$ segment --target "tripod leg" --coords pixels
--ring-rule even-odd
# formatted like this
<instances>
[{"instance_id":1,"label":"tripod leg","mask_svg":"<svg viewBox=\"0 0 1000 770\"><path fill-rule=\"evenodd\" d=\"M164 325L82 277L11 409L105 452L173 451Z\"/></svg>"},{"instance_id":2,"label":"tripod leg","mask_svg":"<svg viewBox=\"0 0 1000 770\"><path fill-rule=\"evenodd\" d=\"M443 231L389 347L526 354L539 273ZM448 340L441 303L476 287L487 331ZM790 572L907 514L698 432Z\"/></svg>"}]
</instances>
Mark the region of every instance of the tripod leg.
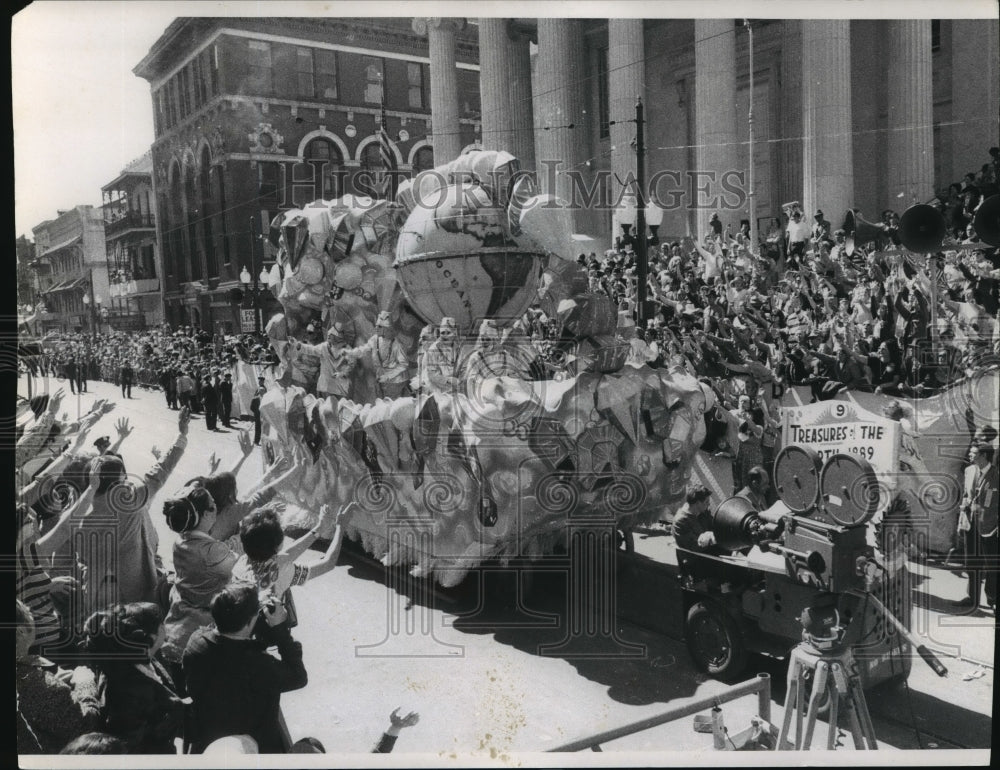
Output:
<instances>
[{"instance_id":1,"label":"tripod leg","mask_svg":"<svg viewBox=\"0 0 1000 770\"><path fill-rule=\"evenodd\" d=\"M876 750L878 746L865 695L860 680L856 677L852 677L851 682L852 693L855 701L855 709L858 714L862 729L869 749Z\"/></svg>"},{"instance_id":2,"label":"tripod leg","mask_svg":"<svg viewBox=\"0 0 1000 770\"><path fill-rule=\"evenodd\" d=\"M805 734L802 745L802 750L808 750L810 747L818 715L819 704L827 689L828 681L828 664L820 660L816 666L812 692L809 702L806 723Z\"/></svg>"},{"instance_id":3,"label":"tripod leg","mask_svg":"<svg viewBox=\"0 0 1000 770\"><path fill-rule=\"evenodd\" d=\"M793 708L798 708L797 699L797 686L800 670L800 666L797 660L793 657L790 663L788 675L788 681L786 691L784 716L781 730L779 736L778 744L779 750L786 750L791 748L789 737Z\"/></svg>"},{"instance_id":4,"label":"tripod leg","mask_svg":"<svg viewBox=\"0 0 1000 770\"><path fill-rule=\"evenodd\" d=\"M834 674L838 692L844 696L845 706L848 716L852 738L856 749L865 750L865 742L854 695L854 690L844 671L843 667L839 664L834 664Z\"/></svg>"},{"instance_id":5,"label":"tripod leg","mask_svg":"<svg viewBox=\"0 0 1000 770\"><path fill-rule=\"evenodd\" d=\"M796 679L796 706L795 711L796 729L795 750L802 750L803 732L803 719L805 708L804 696L805 692L805 667L800 664L798 667Z\"/></svg>"},{"instance_id":6,"label":"tripod leg","mask_svg":"<svg viewBox=\"0 0 1000 770\"><path fill-rule=\"evenodd\" d=\"M828 717L829 723L827 747L830 751L836 749L836 741L838 729L838 721L839 693L836 685L828 688L830 692L830 705Z\"/></svg>"}]
</instances>

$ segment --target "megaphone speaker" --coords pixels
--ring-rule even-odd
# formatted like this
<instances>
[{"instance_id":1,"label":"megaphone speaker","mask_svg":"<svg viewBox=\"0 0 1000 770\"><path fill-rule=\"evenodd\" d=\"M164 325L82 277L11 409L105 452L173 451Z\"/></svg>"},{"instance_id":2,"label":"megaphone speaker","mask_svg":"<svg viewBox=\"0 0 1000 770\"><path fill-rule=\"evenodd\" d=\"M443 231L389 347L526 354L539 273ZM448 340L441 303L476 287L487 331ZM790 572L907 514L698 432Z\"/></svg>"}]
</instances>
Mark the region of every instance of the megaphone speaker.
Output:
<instances>
[{"instance_id":1,"label":"megaphone speaker","mask_svg":"<svg viewBox=\"0 0 1000 770\"><path fill-rule=\"evenodd\" d=\"M973 227L976 233L982 241L994 247L1000 247L1000 195L993 195L986 199L978 208L973 219Z\"/></svg>"},{"instance_id":2,"label":"megaphone speaker","mask_svg":"<svg viewBox=\"0 0 1000 770\"><path fill-rule=\"evenodd\" d=\"M946 234L946 224L943 216L939 210L927 204L916 204L906 209L900 218L899 235L901 243L911 252L920 253L930 253L940 249Z\"/></svg>"}]
</instances>

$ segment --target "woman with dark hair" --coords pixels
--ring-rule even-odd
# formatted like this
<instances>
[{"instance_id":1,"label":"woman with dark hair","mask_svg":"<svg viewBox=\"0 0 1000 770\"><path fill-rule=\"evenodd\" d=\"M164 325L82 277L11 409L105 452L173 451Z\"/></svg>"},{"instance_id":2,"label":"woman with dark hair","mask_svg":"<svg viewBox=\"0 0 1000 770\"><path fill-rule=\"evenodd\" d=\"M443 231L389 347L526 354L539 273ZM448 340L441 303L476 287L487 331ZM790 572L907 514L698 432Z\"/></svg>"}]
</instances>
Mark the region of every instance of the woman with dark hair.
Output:
<instances>
[{"instance_id":1,"label":"woman with dark hair","mask_svg":"<svg viewBox=\"0 0 1000 770\"><path fill-rule=\"evenodd\" d=\"M293 585L300 585L335 568L342 543L342 526L347 523L358 503L352 502L342 507L333 517L329 506L323 505L320 510L317 525L305 535L282 550L284 535L278 513L272 505L252 511L240 524L240 537L244 552L233 568L233 581L257 584L258 590L284 603L293 624L295 616L290 590ZM295 562L317 539L330 535L329 547L320 559L307 565Z\"/></svg>"},{"instance_id":2,"label":"woman with dark hair","mask_svg":"<svg viewBox=\"0 0 1000 770\"><path fill-rule=\"evenodd\" d=\"M215 523L209 534L218 541L228 541L238 535L239 523L249 512L270 502L279 488L301 469L293 465L287 472L277 478L273 476L284 468L284 461L279 458L266 472L255 489L243 500L238 500L237 476L241 466L253 450L253 445L248 431L241 431L239 437L241 457L230 471L195 478L187 483L199 483L207 489L215 502L217 509ZM229 546L236 547L234 542Z\"/></svg>"},{"instance_id":3,"label":"woman with dark hair","mask_svg":"<svg viewBox=\"0 0 1000 770\"><path fill-rule=\"evenodd\" d=\"M104 698L104 730L125 742L130 754L176 754L174 739L183 735L184 702L171 675L158 659L157 654L165 638L162 613L158 605L148 602L137 602L112 607L88 618L83 648L90 658L90 665L97 675L98 687Z\"/></svg>"},{"instance_id":4,"label":"woman with dark hair","mask_svg":"<svg viewBox=\"0 0 1000 770\"><path fill-rule=\"evenodd\" d=\"M217 505L206 487L194 481L185 490L185 495L164 502L164 513L169 527L180 535L173 548L173 561L175 576L170 594L170 609L165 620L166 638L162 651L163 659L173 666L179 667L187 641L198 628L212 624L210 608L212 598L228 584L239 555L227 545L210 535L211 531L217 520Z\"/></svg>"},{"instance_id":5,"label":"woman with dark hair","mask_svg":"<svg viewBox=\"0 0 1000 770\"><path fill-rule=\"evenodd\" d=\"M114 736L100 732L91 732L81 735L66 745L58 754L65 755L104 755L125 754L127 748L124 742Z\"/></svg>"},{"instance_id":6,"label":"woman with dark hair","mask_svg":"<svg viewBox=\"0 0 1000 770\"><path fill-rule=\"evenodd\" d=\"M104 454L95 459L94 464L100 478L94 499L94 512L79 528L85 552L76 554L87 568L88 607L91 612L117 604L138 601L156 601L160 582L160 560L157 553L158 537L148 510L149 501L164 484L186 447L190 415L189 410L181 410L178 422L179 433L171 449L146 475L142 483L136 484L127 480L125 465L121 457L115 454ZM106 542L114 543L115 553L110 553L101 545Z\"/></svg>"}]
</instances>

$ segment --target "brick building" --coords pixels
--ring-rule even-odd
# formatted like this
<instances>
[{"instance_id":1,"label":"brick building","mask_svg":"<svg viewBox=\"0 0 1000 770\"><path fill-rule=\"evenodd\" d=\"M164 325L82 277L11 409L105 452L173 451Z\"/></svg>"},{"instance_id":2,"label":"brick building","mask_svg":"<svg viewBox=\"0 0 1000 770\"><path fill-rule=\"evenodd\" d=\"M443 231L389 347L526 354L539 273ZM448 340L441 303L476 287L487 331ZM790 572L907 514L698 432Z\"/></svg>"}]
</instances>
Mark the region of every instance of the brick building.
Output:
<instances>
[{"instance_id":1,"label":"brick building","mask_svg":"<svg viewBox=\"0 0 1000 770\"><path fill-rule=\"evenodd\" d=\"M388 131L399 170L407 174L433 165L429 41L409 19L181 18L172 23L133 72L150 82L156 135L151 150L156 211L156 232L162 258L161 286L165 319L172 324L197 324L216 333L238 330L242 310L252 305L254 290L242 291L239 279L242 270L255 277L268 262L269 250L261 235L278 212L322 197L329 199L345 193L366 192L356 171L381 168L376 137L384 83ZM439 134L438 147L446 138L459 149L476 145L479 127L479 78L475 28L456 30L452 71L458 94L457 130ZM265 317L279 305L265 289L259 294Z\"/></svg>"},{"instance_id":2,"label":"brick building","mask_svg":"<svg viewBox=\"0 0 1000 770\"><path fill-rule=\"evenodd\" d=\"M156 236L155 200L152 188L152 162L150 153L146 153L125 167L116 178L102 188L105 239L110 299L110 306L104 309L106 322L115 330L136 330L161 323L163 317L159 278L160 272Z\"/></svg>"},{"instance_id":3,"label":"brick building","mask_svg":"<svg viewBox=\"0 0 1000 770\"><path fill-rule=\"evenodd\" d=\"M110 298L105 255L104 221L101 209L88 205L80 205L66 211L59 211L56 218L41 223L32 229L35 243L35 258L32 264L38 278L38 288L44 311L39 314L38 319L42 331L75 331L96 332L100 325L100 312L102 307L108 307Z\"/></svg>"}]
</instances>

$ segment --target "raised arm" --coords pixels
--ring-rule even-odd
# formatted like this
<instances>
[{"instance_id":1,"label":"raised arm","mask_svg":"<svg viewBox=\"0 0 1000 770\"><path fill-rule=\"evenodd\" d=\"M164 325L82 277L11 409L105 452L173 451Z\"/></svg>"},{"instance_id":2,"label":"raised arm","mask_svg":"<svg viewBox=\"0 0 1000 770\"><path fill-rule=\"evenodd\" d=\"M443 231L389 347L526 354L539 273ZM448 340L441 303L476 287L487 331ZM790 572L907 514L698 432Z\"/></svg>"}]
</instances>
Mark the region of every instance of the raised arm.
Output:
<instances>
[{"instance_id":1,"label":"raised arm","mask_svg":"<svg viewBox=\"0 0 1000 770\"><path fill-rule=\"evenodd\" d=\"M253 443L249 431L240 431L238 438L238 442L241 450L241 455L233 466L230 471L234 476L238 475L240 469L253 450Z\"/></svg>"},{"instance_id":2,"label":"raised arm","mask_svg":"<svg viewBox=\"0 0 1000 770\"><path fill-rule=\"evenodd\" d=\"M72 531L71 523L73 519L79 515L85 515L89 510L95 493L100 481L99 471L91 468L89 485L73 504L63 511L54 527L37 541L35 545L39 556L43 560L51 558L67 541Z\"/></svg>"},{"instance_id":3,"label":"raised arm","mask_svg":"<svg viewBox=\"0 0 1000 770\"><path fill-rule=\"evenodd\" d=\"M312 544L330 527L330 507L324 504L320 509L318 522L312 529L303 536L299 538L278 554L278 559L284 563L292 562L305 553Z\"/></svg>"},{"instance_id":4,"label":"raised arm","mask_svg":"<svg viewBox=\"0 0 1000 770\"><path fill-rule=\"evenodd\" d=\"M130 425L128 418L122 417L116 422L115 427L118 437L115 443L109 448L108 452L117 452L124 441L134 430Z\"/></svg>"},{"instance_id":5,"label":"raised arm","mask_svg":"<svg viewBox=\"0 0 1000 770\"><path fill-rule=\"evenodd\" d=\"M343 538L343 526L349 520L357 506L357 502L352 502L340 508L334 523L334 529L329 546L323 556L318 560L307 565L309 569L309 579L315 578L335 568L338 560ZM322 512L318 527L322 528L325 522ZM324 506L327 513L329 508Z\"/></svg>"},{"instance_id":6,"label":"raised arm","mask_svg":"<svg viewBox=\"0 0 1000 770\"><path fill-rule=\"evenodd\" d=\"M37 455L45 445L58 412L59 406L64 396L64 392L61 388L49 399L47 411L34 422L25 432L16 445L16 466L19 467Z\"/></svg>"},{"instance_id":7,"label":"raised arm","mask_svg":"<svg viewBox=\"0 0 1000 770\"><path fill-rule=\"evenodd\" d=\"M190 420L190 411L186 407L180 410L178 421L179 433L174 443L162 459L146 474L145 485L150 498L161 488L179 460L187 445L187 437Z\"/></svg>"}]
</instances>

